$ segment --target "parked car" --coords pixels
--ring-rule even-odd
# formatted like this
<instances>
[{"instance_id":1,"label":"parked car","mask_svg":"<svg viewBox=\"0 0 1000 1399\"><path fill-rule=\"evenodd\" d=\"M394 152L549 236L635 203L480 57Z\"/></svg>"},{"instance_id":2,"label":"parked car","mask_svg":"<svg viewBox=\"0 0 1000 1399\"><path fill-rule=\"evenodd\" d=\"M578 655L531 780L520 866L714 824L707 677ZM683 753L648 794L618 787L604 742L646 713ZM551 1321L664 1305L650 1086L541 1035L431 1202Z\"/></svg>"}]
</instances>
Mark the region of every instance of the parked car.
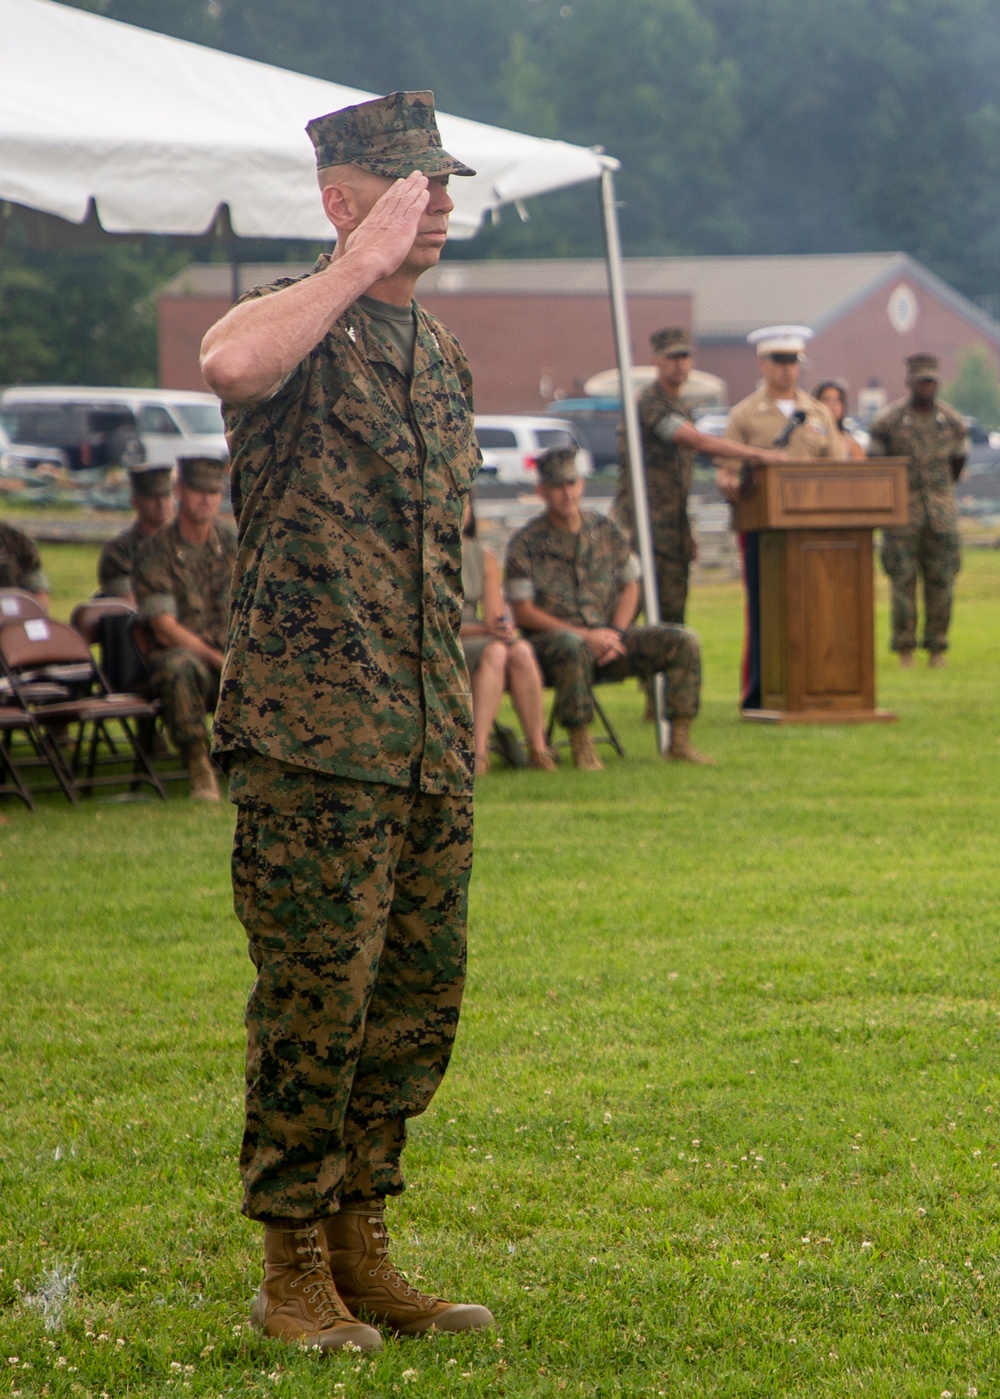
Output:
<instances>
[{"instance_id":1,"label":"parked car","mask_svg":"<svg viewBox=\"0 0 1000 1399\"><path fill-rule=\"evenodd\" d=\"M60 448L27 443L14 443L0 425L0 476L21 481L30 481L44 477L69 472L69 459Z\"/></svg>"},{"instance_id":2,"label":"parked car","mask_svg":"<svg viewBox=\"0 0 1000 1399\"><path fill-rule=\"evenodd\" d=\"M558 418L515 415L477 415L473 424L483 458L482 475L505 484L537 484L536 458L539 453L549 447L566 446L576 448L578 471L583 478L593 474L594 464L590 451L583 445L571 422Z\"/></svg>"},{"instance_id":3,"label":"parked car","mask_svg":"<svg viewBox=\"0 0 1000 1399\"><path fill-rule=\"evenodd\" d=\"M122 465L127 467L145 460L152 464L173 465L181 455L202 455L229 458L219 400L210 393L180 390L46 386L20 386L7 389L0 397L0 419L15 440L53 441L68 451L75 467ZM50 423L55 433L36 434Z\"/></svg>"},{"instance_id":4,"label":"parked car","mask_svg":"<svg viewBox=\"0 0 1000 1399\"><path fill-rule=\"evenodd\" d=\"M616 397L590 397L586 398L557 400L547 406L544 413L569 421L581 440L591 453L596 470L618 466L617 430L621 417L621 400Z\"/></svg>"},{"instance_id":5,"label":"parked car","mask_svg":"<svg viewBox=\"0 0 1000 1399\"><path fill-rule=\"evenodd\" d=\"M989 445L990 432L975 417L966 415L964 419L969 439L971 444L977 446Z\"/></svg>"}]
</instances>

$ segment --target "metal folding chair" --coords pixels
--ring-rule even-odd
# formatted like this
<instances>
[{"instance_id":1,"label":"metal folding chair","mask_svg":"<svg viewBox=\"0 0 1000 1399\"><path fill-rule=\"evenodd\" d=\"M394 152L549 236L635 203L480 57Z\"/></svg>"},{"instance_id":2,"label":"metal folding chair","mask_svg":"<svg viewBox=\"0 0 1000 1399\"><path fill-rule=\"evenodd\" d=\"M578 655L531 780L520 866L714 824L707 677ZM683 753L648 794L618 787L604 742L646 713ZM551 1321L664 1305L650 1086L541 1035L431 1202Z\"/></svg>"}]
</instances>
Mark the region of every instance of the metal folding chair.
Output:
<instances>
[{"instance_id":1,"label":"metal folding chair","mask_svg":"<svg viewBox=\"0 0 1000 1399\"><path fill-rule=\"evenodd\" d=\"M593 699L595 713L602 723L605 732L596 736L594 741L598 743L607 743L611 745L618 756L624 759L626 755L612 724L595 693ZM550 747L560 748L568 746L568 739L553 740L553 735L557 721L555 695L553 699L546 727L546 740Z\"/></svg>"},{"instance_id":2,"label":"metal folding chair","mask_svg":"<svg viewBox=\"0 0 1000 1399\"><path fill-rule=\"evenodd\" d=\"M162 799L166 796L161 783L139 741L134 726L157 713L149 702L133 694L112 694L99 665L95 662L83 637L71 627L44 617L0 627L0 661L17 705L33 718L62 767L62 775L74 789L90 793L97 787L127 784L133 789L147 782ZM49 703L33 703L26 691L24 677L46 666L90 666L88 692L76 698ZM53 735L62 736L75 725L76 738L70 754L63 753ZM132 753L131 773L120 771ZM98 776L97 767L112 767L116 770Z\"/></svg>"}]
</instances>

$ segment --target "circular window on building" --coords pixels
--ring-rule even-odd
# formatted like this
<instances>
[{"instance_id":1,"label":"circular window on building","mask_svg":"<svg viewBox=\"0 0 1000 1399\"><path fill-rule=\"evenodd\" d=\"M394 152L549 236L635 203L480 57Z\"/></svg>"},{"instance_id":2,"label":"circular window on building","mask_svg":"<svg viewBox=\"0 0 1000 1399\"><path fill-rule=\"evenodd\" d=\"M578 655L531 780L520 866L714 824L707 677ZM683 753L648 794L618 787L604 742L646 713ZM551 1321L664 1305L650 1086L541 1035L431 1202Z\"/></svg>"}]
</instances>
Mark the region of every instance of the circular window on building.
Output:
<instances>
[{"instance_id":1,"label":"circular window on building","mask_svg":"<svg viewBox=\"0 0 1000 1399\"><path fill-rule=\"evenodd\" d=\"M905 334L914 328L919 314L919 307L915 293L904 282L894 288L887 301L887 314L891 325L900 334Z\"/></svg>"}]
</instances>

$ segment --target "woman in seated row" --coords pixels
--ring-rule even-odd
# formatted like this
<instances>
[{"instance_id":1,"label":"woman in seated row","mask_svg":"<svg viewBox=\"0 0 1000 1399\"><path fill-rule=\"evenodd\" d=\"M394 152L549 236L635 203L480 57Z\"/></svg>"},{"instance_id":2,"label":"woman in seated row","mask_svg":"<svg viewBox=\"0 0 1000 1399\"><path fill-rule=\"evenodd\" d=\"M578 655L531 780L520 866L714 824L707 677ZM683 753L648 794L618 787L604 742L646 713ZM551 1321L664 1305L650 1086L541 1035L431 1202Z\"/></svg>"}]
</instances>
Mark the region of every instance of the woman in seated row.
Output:
<instances>
[{"instance_id":1,"label":"woman in seated row","mask_svg":"<svg viewBox=\"0 0 1000 1399\"><path fill-rule=\"evenodd\" d=\"M541 674L530 643L517 638L502 596L500 570L496 558L479 542L471 500L467 505L463 526L463 560L462 573L465 602L460 634L471 681L474 722L475 770L477 777L490 771L489 740L504 692L508 689L528 745L528 766L546 771L554 770L557 762L545 739Z\"/></svg>"}]
</instances>

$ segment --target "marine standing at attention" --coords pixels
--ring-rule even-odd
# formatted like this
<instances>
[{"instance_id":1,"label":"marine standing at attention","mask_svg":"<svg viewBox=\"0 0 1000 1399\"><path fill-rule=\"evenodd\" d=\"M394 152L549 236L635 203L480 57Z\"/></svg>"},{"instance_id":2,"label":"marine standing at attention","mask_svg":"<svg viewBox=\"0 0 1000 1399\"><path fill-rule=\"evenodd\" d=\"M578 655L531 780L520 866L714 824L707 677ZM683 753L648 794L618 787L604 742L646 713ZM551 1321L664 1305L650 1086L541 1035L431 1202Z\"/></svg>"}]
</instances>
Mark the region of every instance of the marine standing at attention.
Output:
<instances>
[{"instance_id":1,"label":"marine standing at attention","mask_svg":"<svg viewBox=\"0 0 1000 1399\"><path fill-rule=\"evenodd\" d=\"M650 335L652 358L658 377L639 394L638 406L648 506L654 554L661 623L684 624L691 562L697 557L697 545L687 512L696 452L739 461L768 461L781 459L779 453L749 449L741 443L719 439L699 431L681 394L693 366L690 333L682 328L665 328ZM634 531L629 468L624 430L619 428L619 473L613 509L614 517L627 536L635 552L639 547Z\"/></svg>"},{"instance_id":2,"label":"marine standing at attention","mask_svg":"<svg viewBox=\"0 0 1000 1399\"><path fill-rule=\"evenodd\" d=\"M390 1262L383 1203L404 1189L400 1163L408 1120L426 1109L444 1074L456 1032L465 974L467 894L472 852L472 727L468 681L460 640L463 508L478 463L469 366L454 336L412 300L417 279L440 259L452 207L448 178L475 173L442 149L430 92L397 93L310 121L324 212L337 231L337 249L306 276L255 289L209 331L203 344L203 374L223 401L232 453L232 492L239 537L230 631L213 741L239 811L233 854L234 898L257 974L247 1007L246 1123L241 1155L245 1214L264 1225L264 1278L251 1317L266 1334L321 1349L382 1347L377 1324L401 1334L492 1325L488 1309L423 1295Z\"/></svg>"},{"instance_id":3,"label":"marine standing at attention","mask_svg":"<svg viewBox=\"0 0 1000 1399\"><path fill-rule=\"evenodd\" d=\"M883 530L882 563L891 583L891 645L904 669L912 666L917 640L916 582L918 570L923 580L925 611L923 644L931 666L945 665L955 579L960 567L960 547L953 487L964 467L969 445L965 420L952 406L936 398L940 377L937 357L920 352L906 357L908 395L885 407L870 424L870 456L904 456L908 458L908 525Z\"/></svg>"}]
</instances>

